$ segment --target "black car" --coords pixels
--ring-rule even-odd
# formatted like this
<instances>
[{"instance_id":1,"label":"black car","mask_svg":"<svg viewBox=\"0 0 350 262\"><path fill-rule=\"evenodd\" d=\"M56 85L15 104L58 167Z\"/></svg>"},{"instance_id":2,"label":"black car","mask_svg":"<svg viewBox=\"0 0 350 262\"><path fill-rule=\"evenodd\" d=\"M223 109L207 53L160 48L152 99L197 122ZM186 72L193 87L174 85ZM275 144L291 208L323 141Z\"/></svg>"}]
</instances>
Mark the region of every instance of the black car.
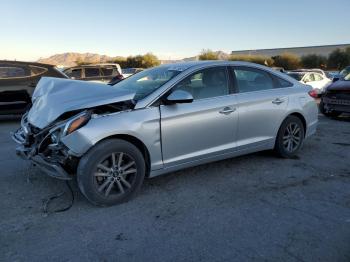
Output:
<instances>
[{"instance_id":1,"label":"black car","mask_svg":"<svg viewBox=\"0 0 350 262\"><path fill-rule=\"evenodd\" d=\"M331 117L336 117L343 113L350 113L350 72L349 74L337 81L328 86L325 91L321 98L320 107L320 111L325 115Z\"/></svg>"},{"instance_id":2,"label":"black car","mask_svg":"<svg viewBox=\"0 0 350 262\"><path fill-rule=\"evenodd\" d=\"M53 65L31 62L8 61L0 60L0 115L20 114L24 113L31 104L31 96L39 80L44 76L62 78L68 78L65 74L57 70Z\"/></svg>"},{"instance_id":3,"label":"black car","mask_svg":"<svg viewBox=\"0 0 350 262\"><path fill-rule=\"evenodd\" d=\"M119 80L123 79L120 66L117 64L94 64L92 65L82 65L68 68L63 71L69 78L77 80L89 81L98 82L103 82L107 83L118 78Z\"/></svg>"}]
</instances>

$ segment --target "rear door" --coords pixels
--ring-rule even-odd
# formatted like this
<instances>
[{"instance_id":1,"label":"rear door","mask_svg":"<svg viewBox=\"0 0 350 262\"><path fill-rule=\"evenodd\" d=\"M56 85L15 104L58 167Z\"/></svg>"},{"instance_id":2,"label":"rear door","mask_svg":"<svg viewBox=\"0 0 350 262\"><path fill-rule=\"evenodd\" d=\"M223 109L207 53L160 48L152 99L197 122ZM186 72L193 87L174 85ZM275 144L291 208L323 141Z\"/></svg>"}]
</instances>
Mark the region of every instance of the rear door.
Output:
<instances>
[{"instance_id":1,"label":"rear door","mask_svg":"<svg viewBox=\"0 0 350 262\"><path fill-rule=\"evenodd\" d=\"M26 109L31 100L30 97L34 89L33 82L32 74L29 66L28 65L12 63L2 63L0 66L0 114L12 114L23 113Z\"/></svg>"},{"instance_id":2,"label":"rear door","mask_svg":"<svg viewBox=\"0 0 350 262\"><path fill-rule=\"evenodd\" d=\"M161 131L163 160L166 167L172 166L230 152L235 149L235 143L238 117L236 107L236 95L230 92L228 72L226 67L221 66L206 69L198 71L187 77L175 86L173 90L179 89L184 90L192 94L195 100L191 103L186 104L160 105L161 119Z\"/></svg>"},{"instance_id":3,"label":"rear door","mask_svg":"<svg viewBox=\"0 0 350 262\"><path fill-rule=\"evenodd\" d=\"M237 97L237 105L239 117L237 136L237 149L244 149L274 142L280 124L285 114L288 103L288 88L283 88L293 85L287 81L278 78L263 70L251 67L231 67L235 80L238 94Z\"/></svg>"}]
</instances>

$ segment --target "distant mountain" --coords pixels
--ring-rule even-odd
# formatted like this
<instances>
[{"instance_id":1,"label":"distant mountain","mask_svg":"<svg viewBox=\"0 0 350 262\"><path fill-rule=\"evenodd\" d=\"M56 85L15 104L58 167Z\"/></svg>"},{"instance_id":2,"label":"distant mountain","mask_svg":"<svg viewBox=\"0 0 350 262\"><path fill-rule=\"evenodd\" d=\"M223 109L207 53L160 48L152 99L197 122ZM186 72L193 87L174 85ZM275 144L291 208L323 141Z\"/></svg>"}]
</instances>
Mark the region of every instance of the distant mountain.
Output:
<instances>
[{"instance_id":1,"label":"distant mountain","mask_svg":"<svg viewBox=\"0 0 350 262\"><path fill-rule=\"evenodd\" d=\"M58 66L62 66L67 67L74 66L76 65L78 61L82 61L86 63L105 63L119 57L111 57L109 56L90 53L75 53L69 52L71 53L56 54L47 58L42 58L38 60L38 62L43 63L50 64Z\"/></svg>"},{"instance_id":2,"label":"distant mountain","mask_svg":"<svg viewBox=\"0 0 350 262\"><path fill-rule=\"evenodd\" d=\"M42 58L37 61L43 63L50 64L58 66L67 67L76 66L77 62L92 63L104 63L109 62L115 59L124 59L120 56L113 57L105 55L101 55L92 53L86 53L66 52L68 53L56 54L47 58ZM170 63L185 62L190 61L194 61L198 60L198 56L189 57L177 60L161 60L161 64ZM230 55L222 51L216 51L220 60L227 60Z\"/></svg>"}]
</instances>

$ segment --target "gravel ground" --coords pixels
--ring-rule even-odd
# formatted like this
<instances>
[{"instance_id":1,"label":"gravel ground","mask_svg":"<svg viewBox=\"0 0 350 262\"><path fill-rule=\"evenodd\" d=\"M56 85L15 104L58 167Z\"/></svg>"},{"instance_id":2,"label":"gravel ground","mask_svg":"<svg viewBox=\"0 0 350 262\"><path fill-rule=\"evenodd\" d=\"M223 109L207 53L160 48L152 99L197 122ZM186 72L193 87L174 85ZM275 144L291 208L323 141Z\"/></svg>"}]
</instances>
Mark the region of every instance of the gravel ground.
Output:
<instances>
[{"instance_id":1,"label":"gravel ground","mask_svg":"<svg viewBox=\"0 0 350 262\"><path fill-rule=\"evenodd\" d=\"M18 120L9 118L2 119L0 123L0 166L1 170L0 195L0 261L190 261L350 261L350 116L330 120L321 115L317 134L307 141L297 159L279 159L269 152L258 153L188 169L160 177L147 180L137 197L125 204L108 208L97 208L88 203L73 184L75 199L73 207L65 212L46 215L42 210L43 199L66 188L63 182L48 177L16 156L14 151L15 145L9 138L9 132L19 126ZM51 209L67 205L70 199L68 194L52 203Z\"/></svg>"}]
</instances>

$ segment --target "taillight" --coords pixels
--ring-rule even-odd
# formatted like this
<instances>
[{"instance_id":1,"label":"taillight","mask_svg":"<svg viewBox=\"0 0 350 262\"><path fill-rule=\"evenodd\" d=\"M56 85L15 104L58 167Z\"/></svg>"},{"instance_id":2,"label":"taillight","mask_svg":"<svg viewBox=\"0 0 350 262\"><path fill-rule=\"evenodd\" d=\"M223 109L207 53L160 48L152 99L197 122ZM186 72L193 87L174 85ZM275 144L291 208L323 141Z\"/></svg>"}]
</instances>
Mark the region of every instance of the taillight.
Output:
<instances>
[{"instance_id":1,"label":"taillight","mask_svg":"<svg viewBox=\"0 0 350 262\"><path fill-rule=\"evenodd\" d=\"M308 93L311 97L316 98L320 97L319 96L318 92L314 89L308 92Z\"/></svg>"}]
</instances>

